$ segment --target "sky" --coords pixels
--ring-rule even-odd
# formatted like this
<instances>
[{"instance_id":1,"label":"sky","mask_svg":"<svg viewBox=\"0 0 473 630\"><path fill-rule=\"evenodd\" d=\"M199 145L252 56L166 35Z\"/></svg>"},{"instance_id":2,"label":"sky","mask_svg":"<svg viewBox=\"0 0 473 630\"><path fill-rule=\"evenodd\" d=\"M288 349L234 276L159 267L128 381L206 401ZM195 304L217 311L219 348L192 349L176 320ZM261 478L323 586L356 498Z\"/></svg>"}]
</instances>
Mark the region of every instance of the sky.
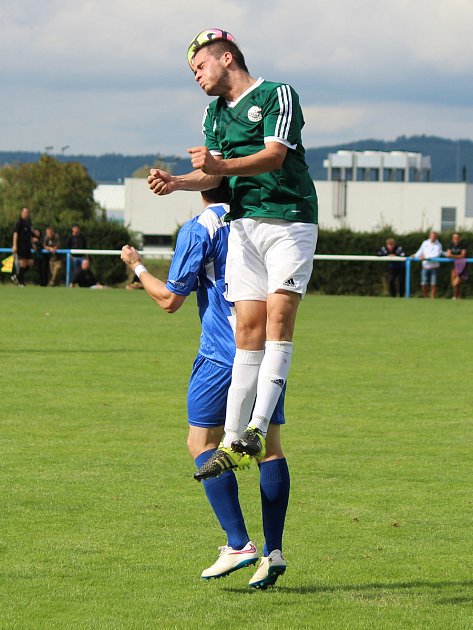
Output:
<instances>
[{"instance_id":1,"label":"sky","mask_svg":"<svg viewBox=\"0 0 473 630\"><path fill-rule=\"evenodd\" d=\"M306 148L336 144L370 138L392 140L399 136L425 134L454 139L473 139L473 0L329 0L208 0L204 2L141 0L0 0L0 151L46 151L75 155L112 153L177 155L184 157L188 147L202 144L201 119L209 99L196 83L187 63L187 46L194 36L205 28L216 27L232 32L242 49L252 76L290 83L299 94L306 123L302 137Z\"/></svg>"}]
</instances>

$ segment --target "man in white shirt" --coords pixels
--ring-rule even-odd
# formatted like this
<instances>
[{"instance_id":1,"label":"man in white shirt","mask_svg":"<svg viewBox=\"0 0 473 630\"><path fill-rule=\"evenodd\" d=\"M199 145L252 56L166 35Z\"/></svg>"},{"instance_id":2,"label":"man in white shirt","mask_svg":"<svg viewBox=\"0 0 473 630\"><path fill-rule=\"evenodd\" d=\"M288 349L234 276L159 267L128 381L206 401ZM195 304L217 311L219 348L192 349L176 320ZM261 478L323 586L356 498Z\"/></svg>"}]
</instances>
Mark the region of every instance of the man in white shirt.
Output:
<instances>
[{"instance_id":1,"label":"man in white shirt","mask_svg":"<svg viewBox=\"0 0 473 630\"><path fill-rule=\"evenodd\" d=\"M442 257L442 246L438 239L438 235L435 231L431 231L427 240L423 241L417 252L412 257L422 259L421 284L424 298L428 297L428 287L430 284L430 297L435 299L437 290L437 280L438 270L440 263L430 259L435 258Z\"/></svg>"}]
</instances>

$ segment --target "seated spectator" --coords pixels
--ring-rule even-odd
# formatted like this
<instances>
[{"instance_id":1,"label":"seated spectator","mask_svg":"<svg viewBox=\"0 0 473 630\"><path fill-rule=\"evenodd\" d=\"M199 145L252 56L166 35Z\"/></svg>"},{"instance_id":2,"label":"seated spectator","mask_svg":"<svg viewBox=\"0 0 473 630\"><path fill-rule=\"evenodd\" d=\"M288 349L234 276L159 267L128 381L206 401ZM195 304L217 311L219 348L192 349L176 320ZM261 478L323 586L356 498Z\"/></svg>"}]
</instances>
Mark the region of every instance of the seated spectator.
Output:
<instances>
[{"instance_id":1,"label":"seated spectator","mask_svg":"<svg viewBox=\"0 0 473 630\"><path fill-rule=\"evenodd\" d=\"M461 238L461 234L456 232L452 236L452 240L448 246L446 256L454 259L453 269L451 271L451 283L453 290L453 299L461 299L461 285L468 279L467 272L467 264L466 260L467 256L467 244Z\"/></svg>"},{"instance_id":2,"label":"seated spectator","mask_svg":"<svg viewBox=\"0 0 473 630\"><path fill-rule=\"evenodd\" d=\"M61 272L63 264L60 255L56 253L60 246L59 234L55 233L52 227L47 227L43 242L43 248L49 252L49 268L51 276L47 286L55 286L58 284L59 276Z\"/></svg>"},{"instance_id":3,"label":"seated spectator","mask_svg":"<svg viewBox=\"0 0 473 630\"><path fill-rule=\"evenodd\" d=\"M392 261L387 263L388 271L388 282L390 297L397 297L397 284L399 289L399 297L404 297L405 289L405 263L398 261ZM406 255L401 245L399 245L393 237L386 240L384 247L383 245L377 253L378 256L401 257L405 257Z\"/></svg>"},{"instance_id":4,"label":"seated spectator","mask_svg":"<svg viewBox=\"0 0 473 630\"><path fill-rule=\"evenodd\" d=\"M70 288L79 287L83 288L102 289L107 287L98 282L95 275L90 268L90 262L88 259L84 259L81 264L81 268L75 272L72 282L70 284Z\"/></svg>"}]
</instances>

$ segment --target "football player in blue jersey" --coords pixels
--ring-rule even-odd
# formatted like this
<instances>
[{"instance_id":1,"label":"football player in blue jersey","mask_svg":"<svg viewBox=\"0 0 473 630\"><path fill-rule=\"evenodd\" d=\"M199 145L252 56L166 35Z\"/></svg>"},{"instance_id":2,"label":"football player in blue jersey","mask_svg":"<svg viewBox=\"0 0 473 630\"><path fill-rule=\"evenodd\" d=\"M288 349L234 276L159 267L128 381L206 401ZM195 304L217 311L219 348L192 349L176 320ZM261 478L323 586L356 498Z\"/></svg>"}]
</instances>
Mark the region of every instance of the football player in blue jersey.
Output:
<instances>
[{"instance_id":1,"label":"football player in blue jersey","mask_svg":"<svg viewBox=\"0 0 473 630\"><path fill-rule=\"evenodd\" d=\"M229 196L227 180L223 179L219 187L201 193L206 207L203 212L183 225L179 232L167 282L162 281L147 271L138 252L128 245L123 247L121 258L136 275L151 298L162 308L170 313L177 311L191 292L196 291L202 329L199 352L194 362L188 390L188 415L189 431L187 445L198 469L216 452L223 436L228 388L231 382L232 368L235 350L233 305L225 300L225 269L228 243L229 225L222 220L229 210L227 203ZM289 496L290 480L288 468L280 443L280 425L284 423L283 396L281 396L272 418L268 433L265 456L259 460L263 528L265 539L263 555L259 567L249 583L252 587L264 589L274 584L287 567L281 552L283 531ZM259 555L256 547L248 535L238 497L238 485L233 469L249 465L249 457L242 457L236 465L232 460L216 477L201 479L209 502L227 536L227 544L220 548L220 554L216 562L201 573L204 579L223 577L240 568L257 563ZM268 557L275 559L270 565Z\"/></svg>"}]
</instances>

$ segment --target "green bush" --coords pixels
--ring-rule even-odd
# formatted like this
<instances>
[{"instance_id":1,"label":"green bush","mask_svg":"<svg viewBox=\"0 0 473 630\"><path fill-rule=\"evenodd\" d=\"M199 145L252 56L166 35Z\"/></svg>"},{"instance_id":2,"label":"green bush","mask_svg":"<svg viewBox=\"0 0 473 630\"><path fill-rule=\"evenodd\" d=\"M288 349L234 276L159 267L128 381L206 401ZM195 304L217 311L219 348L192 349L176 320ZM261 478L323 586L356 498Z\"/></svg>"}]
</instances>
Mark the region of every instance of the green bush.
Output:
<instances>
[{"instance_id":1,"label":"green bush","mask_svg":"<svg viewBox=\"0 0 473 630\"><path fill-rule=\"evenodd\" d=\"M100 249L121 250L124 244L129 244L138 247L139 243L137 237L130 232L122 223L112 220L106 221L90 221L81 225L81 232L83 232L87 240L88 249ZM99 281L107 285L113 285L118 284L126 280L128 276L126 267L119 256L103 255L91 256L91 265Z\"/></svg>"},{"instance_id":2,"label":"green bush","mask_svg":"<svg viewBox=\"0 0 473 630\"><path fill-rule=\"evenodd\" d=\"M374 296L387 295L387 263L346 261L332 261L316 260L310 284L309 290L332 295L363 295ZM316 254L349 255L375 255L384 244L387 238L394 238L402 245L407 256L413 255L427 236L427 231L399 234L392 230L386 228L379 232L354 232L347 229L320 230ZM450 279L451 264L441 264L438 283L438 296L451 296ZM421 295L420 282L420 262L411 263L411 295ZM473 232L462 232L463 239L469 244L469 256L473 256ZM451 239L451 233L439 233L439 239L445 250ZM464 296L468 291L468 285L464 286Z\"/></svg>"}]
</instances>

